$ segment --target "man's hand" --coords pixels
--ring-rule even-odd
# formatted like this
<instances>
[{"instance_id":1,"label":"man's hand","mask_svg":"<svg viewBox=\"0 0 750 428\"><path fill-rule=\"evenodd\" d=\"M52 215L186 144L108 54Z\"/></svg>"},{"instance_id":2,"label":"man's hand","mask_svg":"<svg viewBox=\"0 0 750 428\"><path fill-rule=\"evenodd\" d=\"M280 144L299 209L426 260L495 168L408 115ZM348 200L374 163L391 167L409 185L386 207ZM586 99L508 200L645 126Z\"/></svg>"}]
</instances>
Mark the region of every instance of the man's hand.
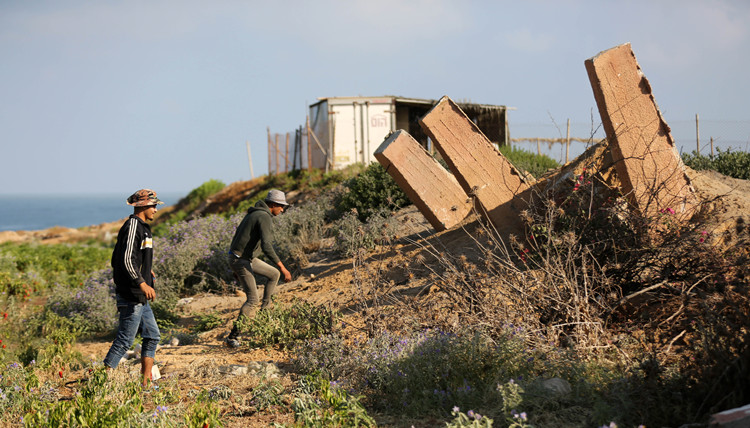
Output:
<instances>
[{"instance_id":1,"label":"man's hand","mask_svg":"<svg viewBox=\"0 0 750 428\"><path fill-rule=\"evenodd\" d=\"M149 300L153 301L155 298L155 290L145 282L143 282L139 285L141 290L145 295L148 301Z\"/></svg>"},{"instance_id":2,"label":"man's hand","mask_svg":"<svg viewBox=\"0 0 750 428\"><path fill-rule=\"evenodd\" d=\"M286 282L290 282L292 279L291 273L287 270L281 261L280 260L277 264L284 278L285 283Z\"/></svg>"}]
</instances>

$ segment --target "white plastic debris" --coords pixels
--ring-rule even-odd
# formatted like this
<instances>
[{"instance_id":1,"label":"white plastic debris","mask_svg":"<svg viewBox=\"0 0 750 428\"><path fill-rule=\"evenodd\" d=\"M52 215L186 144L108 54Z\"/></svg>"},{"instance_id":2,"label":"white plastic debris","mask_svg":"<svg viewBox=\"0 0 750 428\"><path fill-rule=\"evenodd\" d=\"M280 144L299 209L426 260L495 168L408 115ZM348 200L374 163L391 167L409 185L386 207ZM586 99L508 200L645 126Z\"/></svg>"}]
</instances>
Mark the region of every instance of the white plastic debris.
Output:
<instances>
[{"instance_id":1,"label":"white plastic debris","mask_svg":"<svg viewBox=\"0 0 750 428\"><path fill-rule=\"evenodd\" d=\"M161 378L160 370L158 369L157 365L153 365L151 370L152 378L153 381L157 380Z\"/></svg>"}]
</instances>

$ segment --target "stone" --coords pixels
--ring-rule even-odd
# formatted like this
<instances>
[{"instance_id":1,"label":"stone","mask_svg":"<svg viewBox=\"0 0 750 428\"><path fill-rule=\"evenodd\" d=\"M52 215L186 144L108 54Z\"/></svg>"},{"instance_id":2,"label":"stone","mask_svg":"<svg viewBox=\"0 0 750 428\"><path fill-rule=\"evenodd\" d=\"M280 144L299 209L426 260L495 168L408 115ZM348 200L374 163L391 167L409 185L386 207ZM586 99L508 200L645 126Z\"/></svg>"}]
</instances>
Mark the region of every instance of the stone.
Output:
<instances>
[{"instance_id":1,"label":"stone","mask_svg":"<svg viewBox=\"0 0 750 428\"><path fill-rule=\"evenodd\" d=\"M178 300L176 304L177 306L181 306L186 305L192 302L195 299L192 297L188 297L186 298L182 298Z\"/></svg>"},{"instance_id":2,"label":"stone","mask_svg":"<svg viewBox=\"0 0 750 428\"><path fill-rule=\"evenodd\" d=\"M674 142L670 129L661 114L655 101L650 84L641 70L629 43L602 52L584 62L598 107L615 166L621 183L621 190L638 213L649 218L666 213L673 215L679 220L687 220L695 213L698 201Z\"/></svg>"},{"instance_id":3,"label":"stone","mask_svg":"<svg viewBox=\"0 0 750 428\"><path fill-rule=\"evenodd\" d=\"M436 231L442 231L453 227L465 219L472 209L471 199L465 193L454 176L437 162L413 137L403 130L398 130L387 137L374 153L375 157L424 216Z\"/></svg>"},{"instance_id":4,"label":"stone","mask_svg":"<svg viewBox=\"0 0 750 428\"><path fill-rule=\"evenodd\" d=\"M247 366L232 364L234 365L227 365L219 366L219 372L224 374L231 375L244 375L248 373L248 368Z\"/></svg>"},{"instance_id":5,"label":"stone","mask_svg":"<svg viewBox=\"0 0 750 428\"><path fill-rule=\"evenodd\" d=\"M441 99L420 121L420 125L431 139L461 186L468 195L476 197L479 212L490 220L499 231L519 234L523 233L523 225L519 216L521 210L526 209L526 204L516 197L528 189L533 180L526 177L511 164L494 146L473 121L469 119L456 103L446 96Z\"/></svg>"},{"instance_id":6,"label":"stone","mask_svg":"<svg viewBox=\"0 0 750 428\"><path fill-rule=\"evenodd\" d=\"M572 391L571 385L565 380L561 378L552 378L541 381L541 385L544 390L554 396L561 396L570 394Z\"/></svg>"},{"instance_id":7,"label":"stone","mask_svg":"<svg viewBox=\"0 0 750 428\"><path fill-rule=\"evenodd\" d=\"M170 340L169 344L172 346L178 346L179 344L179 339L176 337L172 337Z\"/></svg>"}]
</instances>

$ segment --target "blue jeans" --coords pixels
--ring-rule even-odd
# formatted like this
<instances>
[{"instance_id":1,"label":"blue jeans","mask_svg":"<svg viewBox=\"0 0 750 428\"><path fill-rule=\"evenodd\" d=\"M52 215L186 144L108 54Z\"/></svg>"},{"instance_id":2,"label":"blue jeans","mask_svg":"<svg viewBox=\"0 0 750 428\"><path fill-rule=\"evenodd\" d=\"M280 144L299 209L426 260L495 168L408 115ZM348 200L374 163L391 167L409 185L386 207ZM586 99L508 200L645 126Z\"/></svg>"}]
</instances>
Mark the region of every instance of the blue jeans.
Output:
<instances>
[{"instance_id":1,"label":"blue jeans","mask_svg":"<svg viewBox=\"0 0 750 428\"><path fill-rule=\"evenodd\" d=\"M148 302L145 304L131 302L117 295L117 307L119 314L119 321L118 332L108 353L104 360L105 365L112 368L116 368L122 358L133 344L136 334L140 332L142 339L142 347L141 356L154 358L157 345L160 340L160 333L152 310Z\"/></svg>"}]
</instances>

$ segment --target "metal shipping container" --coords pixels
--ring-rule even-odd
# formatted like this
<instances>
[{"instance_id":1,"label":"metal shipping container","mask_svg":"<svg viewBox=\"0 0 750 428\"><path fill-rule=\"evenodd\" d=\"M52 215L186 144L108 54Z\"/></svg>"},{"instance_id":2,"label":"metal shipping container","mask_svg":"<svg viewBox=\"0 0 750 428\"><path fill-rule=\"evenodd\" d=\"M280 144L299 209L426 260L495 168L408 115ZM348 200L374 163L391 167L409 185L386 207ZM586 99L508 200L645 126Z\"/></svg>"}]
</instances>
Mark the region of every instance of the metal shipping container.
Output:
<instances>
[{"instance_id":1,"label":"metal shipping container","mask_svg":"<svg viewBox=\"0 0 750 428\"><path fill-rule=\"evenodd\" d=\"M392 96L382 97L338 97L322 98L310 106L310 127L313 135L310 142L312 154L312 166L316 168L339 169L355 163L369 164L375 160L373 153L389 134L397 129L404 129L431 151L430 142L417 122L438 102L435 100L415 99ZM499 145L508 143L506 108L502 106L458 103L463 110L479 127L490 140Z\"/></svg>"}]
</instances>

